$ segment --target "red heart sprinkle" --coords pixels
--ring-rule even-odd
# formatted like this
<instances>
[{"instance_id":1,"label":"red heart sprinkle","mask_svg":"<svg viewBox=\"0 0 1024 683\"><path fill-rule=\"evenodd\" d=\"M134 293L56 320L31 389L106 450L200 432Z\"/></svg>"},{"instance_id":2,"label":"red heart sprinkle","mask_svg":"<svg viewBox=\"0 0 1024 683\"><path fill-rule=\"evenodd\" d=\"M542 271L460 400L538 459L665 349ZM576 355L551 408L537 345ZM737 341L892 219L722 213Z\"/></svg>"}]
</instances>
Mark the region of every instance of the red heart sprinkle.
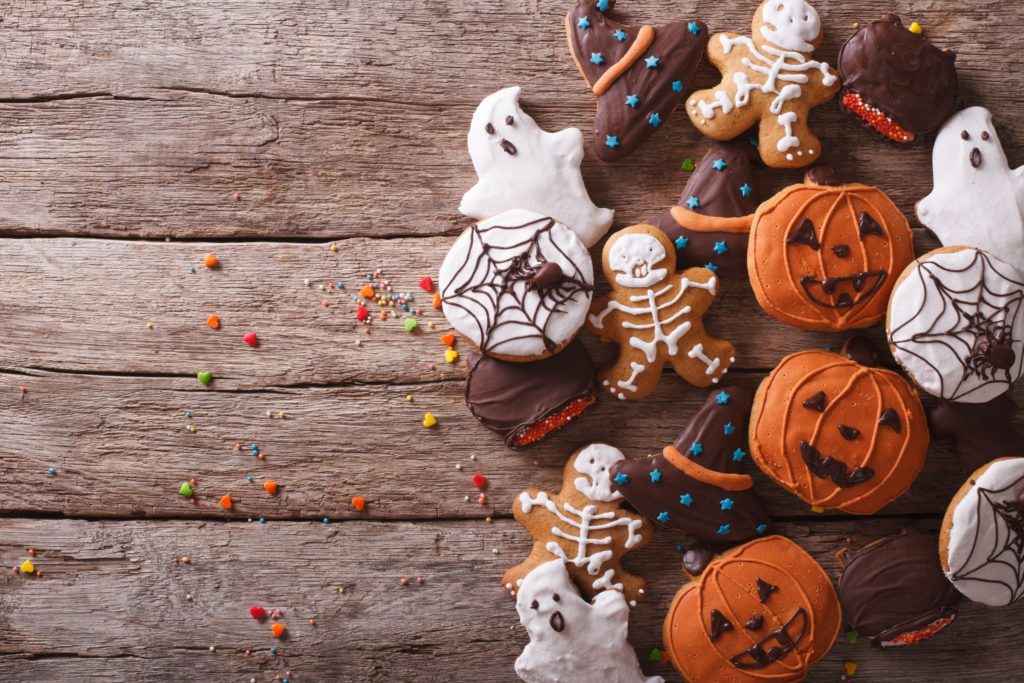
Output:
<instances>
[{"instance_id":1,"label":"red heart sprinkle","mask_svg":"<svg viewBox=\"0 0 1024 683\"><path fill-rule=\"evenodd\" d=\"M357 307L356 319L360 321L364 321L369 318L369 313L365 306L361 305Z\"/></svg>"},{"instance_id":2,"label":"red heart sprinkle","mask_svg":"<svg viewBox=\"0 0 1024 683\"><path fill-rule=\"evenodd\" d=\"M259 621L263 620L266 616L266 610L262 606L254 605L249 608L249 612L253 619Z\"/></svg>"},{"instance_id":3,"label":"red heart sprinkle","mask_svg":"<svg viewBox=\"0 0 1024 683\"><path fill-rule=\"evenodd\" d=\"M476 488L482 490L487 487L488 481L486 477L479 474L475 474L472 478L473 484Z\"/></svg>"},{"instance_id":4,"label":"red heart sprinkle","mask_svg":"<svg viewBox=\"0 0 1024 683\"><path fill-rule=\"evenodd\" d=\"M256 347L258 343L258 339L255 332L249 332L243 338L246 344L252 347Z\"/></svg>"},{"instance_id":5,"label":"red heart sprinkle","mask_svg":"<svg viewBox=\"0 0 1024 683\"><path fill-rule=\"evenodd\" d=\"M419 284L422 289L427 292L431 292L433 289L433 281L429 276L422 279Z\"/></svg>"}]
</instances>

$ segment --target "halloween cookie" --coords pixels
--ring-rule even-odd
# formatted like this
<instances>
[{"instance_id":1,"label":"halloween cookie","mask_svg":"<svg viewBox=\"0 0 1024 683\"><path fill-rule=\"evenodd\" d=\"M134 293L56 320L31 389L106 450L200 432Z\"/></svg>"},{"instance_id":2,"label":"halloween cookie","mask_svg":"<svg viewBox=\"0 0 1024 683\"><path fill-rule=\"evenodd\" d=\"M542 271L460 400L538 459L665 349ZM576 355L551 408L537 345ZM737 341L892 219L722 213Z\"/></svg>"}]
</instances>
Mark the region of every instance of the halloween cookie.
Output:
<instances>
[{"instance_id":1,"label":"halloween cookie","mask_svg":"<svg viewBox=\"0 0 1024 683\"><path fill-rule=\"evenodd\" d=\"M684 586L672 601L663 628L666 650L672 663L688 682L727 681L731 683L786 683L804 680L811 666L830 650L838 634L841 622L839 603L829 577L818 563L795 543L779 535L753 540L726 553L709 564L700 577Z\"/></svg>"},{"instance_id":2,"label":"halloween cookie","mask_svg":"<svg viewBox=\"0 0 1024 683\"><path fill-rule=\"evenodd\" d=\"M525 561L505 573L501 583L511 595L515 595L525 576L537 566L554 558L560 558L567 563L569 572L585 596L592 598L601 591L611 589L621 591L630 602L640 599L645 595L645 581L627 573L621 567L622 556L627 552L640 548L650 540L653 530L649 521L621 509L622 495L611 487L610 467L625 457L619 450L604 444L592 444L571 455L564 469L562 490L557 495L530 488L515 499L513 510L515 518L534 538L533 550Z\"/></svg>"},{"instance_id":3,"label":"halloween cookie","mask_svg":"<svg viewBox=\"0 0 1024 683\"><path fill-rule=\"evenodd\" d=\"M753 220L747 257L747 266L752 288L761 307L777 320L799 328L826 331L840 331L871 326L884 318L889 297L898 275L913 260L913 237L906 218L883 191L863 184L839 184L828 167L817 167L809 172L803 184L790 186L760 206Z\"/></svg>"},{"instance_id":4,"label":"halloween cookie","mask_svg":"<svg viewBox=\"0 0 1024 683\"><path fill-rule=\"evenodd\" d=\"M583 323L592 298L593 282L593 265L587 249L573 232L553 219L518 208L477 224L459 237L441 265L439 282L442 310L453 327L483 353L499 359L514 361L537 360L554 354L571 341Z\"/></svg>"},{"instance_id":5,"label":"halloween cookie","mask_svg":"<svg viewBox=\"0 0 1024 683\"><path fill-rule=\"evenodd\" d=\"M574 341L555 356L527 363L515 363L473 354L469 361L470 370L465 389L465 399L470 411L484 426L501 435L509 448L520 449L540 441L550 434L570 424L598 401L594 379L595 366L588 353L578 341Z\"/></svg>"},{"instance_id":6,"label":"halloween cookie","mask_svg":"<svg viewBox=\"0 0 1024 683\"><path fill-rule=\"evenodd\" d=\"M691 267L707 267L726 279L742 277L746 275L746 259L749 229L759 202L753 171L757 154L755 147L746 140L713 143L691 176L676 206L661 213L648 223L663 231L676 245L677 268L681 270Z\"/></svg>"},{"instance_id":7,"label":"halloween cookie","mask_svg":"<svg viewBox=\"0 0 1024 683\"><path fill-rule=\"evenodd\" d=\"M607 14L615 9L616 0L576 0L566 16L566 29L573 58L582 75L598 99L598 109L594 126L594 145L598 157L605 161L617 161L632 153L663 124L682 101L701 60L708 41L707 25L699 21L687 21L658 26L628 27L610 19Z\"/></svg>"},{"instance_id":8,"label":"halloween cookie","mask_svg":"<svg viewBox=\"0 0 1024 683\"><path fill-rule=\"evenodd\" d=\"M933 191L917 204L916 211L921 223L931 230L945 246L969 246L984 249L1019 267L1024 266L1024 167L1011 169L992 121L992 114L982 107L972 107L956 113L942 128L934 143L932 163L933 175Z\"/></svg>"},{"instance_id":9,"label":"halloween cookie","mask_svg":"<svg viewBox=\"0 0 1024 683\"><path fill-rule=\"evenodd\" d=\"M537 566L524 579L516 599L517 612L530 640L515 663L516 674L527 683L556 683L568 681L603 681L619 683L663 683L661 676L647 677L642 673L634 650L627 640L629 608L622 594L617 591L606 591L599 594L592 603L582 598L574 585L563 561L551 560Z\"/></svg>"},{"instance_id":10,"label":"halloween cookie","mask_svg":"<svg viewBox=\"0 0 1024 683\"><path fill-rule=\"evenodd\" d=\"M553 218L575 232L588 249L596 244L612 225L614 211L597 207L590 199L580 171L580 164L584 157L582 132L572 127L552 134L540 128L532 118L521 109L519 103L521 87L509 87L492 94L482 101L474 114L468 136L468 148L479 182L463 196L460 209L463 214L482 221L512 209L525 209Z\"/></svg>"},{"instance_id":11,"label":"halloween cookie","mask_svg":"<svg viewBox=\"0 0 1024 683\"><path fill-rule=\"evenodd\" d=\"M764 534L768 530L770 519L753 490L753 480L745 472L745 462L748 458L747 432L754 391L737 387L728 387L712 392L673 444L665 447L662 455L616 462L611 469L612 481L630 505L647 517L705 540L736 543Z\"/></svg>"},{"instance_id":12,"label":"halloween cookie","mask_svg":"<svg viewBox=\"0 0 1024 683\"><path fill-rule=\"evenodd\" d=\"M961 403L940 399L927 411L932 434L953 437L959 461L966 470L973 471L997 458L1020 455L1024 455L1024 436L1012 425L1018 409L1009 391L984 403Z\"/></svg>"},{"instance_id":13,"label":"halloween cookie","mask_svg":"<svg viewBox=\"0 0 1024 683\"><path fill-rule=\"evenodd\" d=\"M699 91L688 97L687 108L690 119L699 130L713 139L726 140L737 137L756 124L760 124L758 149L765 164L774 168L801 168L816 162L821 155L820 140L810 130L808 118L811 109L828 101L839 91L840 83L835 71L825 63L814 60L811 55L824 37L818 12L806 0L764 0L758 8L753 19L751 37L727 33L713 35L708 45L708 58L722 74L722 82L714 88Z\"/></svg>"},{"instance_id":14,"label":"halloween cookie","mask_svg":"<svg viewBox=\"0 0 1024 683\"><path fill-rule=\"evenodd\" d=\"M1014 267L981 250L958 247L949 247L930 252L908 266L899 278L889 305L887 324L889 342L895 358L917 384L928 393L951 401L971 403L987 402L1006 392L1024 373L1024 275Z\"/></svg>"},{"instance_id":15,"label":"halloween cookie","mask_svg":"<svg viewBox=\"0 0 1024 683\"><path fill-rule=\"evenodd\" d=\"M923 466L929 435L925 414L917 393L899 374L885 369L864 366L844 356L830 352L813 350L795 353L784 358L760 386L755 397L750 429L751 458L773 480L811 505L856 514L873 514L907 490Z\"/></svg>"},{"instance_id":16,"label":"halloween cookie","mask_svg":"<svg viewBox=\"0 0 1024 683\"><path fill-rule=\"evenodd\" d=\"M954 497L943 519L939 543L940 560L947 577L963 595L974 601L995 607L1008 605L1024 595L1024 478L1024 458L1016 457L996 460L975 471Z\"/></svg>"},{"instance_id":17,"label":"halloween cookie","mask_svg":"<svg viewBox=\"0 0 1024 683\"><path fill-rule=\"evenodd\" d=\"M837 555L843 569L838 585L838 594L846 622L874 646L882 648L901 647L914 644L933 636L952 623L957 614L960 595L944 575L936 553L936 538L914 532L885 538L856 551L844 549Z\"/></svg>"},{"instance_id":18,"label":"halloween cookie","mask_svg":"<svg viewBox=\"0 0 1024 683\"><path fill-rule=\"evenodd\" d=\"M640 399L650 394L657 386L663 366L667 363L684 379L697 386L707 386L718 382L734 360L734 348L727 342L711 337L704 331L702 317L717 293L718 278L710 269L694 268L677 274L674 245L665 234L653 226L640 224L617 232L606 242L603 252L603 270L612 290L609 296L595 301L587 318L587 329L620 345L619 356L613 364L600 370L597 377L602 391L607 391L620 399Z\"/></svg>"},{"instance_id":19,"label":"halloween cookie","mask_svg":"<svg viewBox=\"0 0 1024 683\"><path fill-rule=\"evenodd\" d=\"M937 130L953 112L957 102L958 84L954 53L939 50L925 38L906 29L897 15L888 13L879 20L862 26L842 47L837 62L843 85L841 104L867 127L891 141L902 144L912 144Z\"/></svg>"}]
</instances>

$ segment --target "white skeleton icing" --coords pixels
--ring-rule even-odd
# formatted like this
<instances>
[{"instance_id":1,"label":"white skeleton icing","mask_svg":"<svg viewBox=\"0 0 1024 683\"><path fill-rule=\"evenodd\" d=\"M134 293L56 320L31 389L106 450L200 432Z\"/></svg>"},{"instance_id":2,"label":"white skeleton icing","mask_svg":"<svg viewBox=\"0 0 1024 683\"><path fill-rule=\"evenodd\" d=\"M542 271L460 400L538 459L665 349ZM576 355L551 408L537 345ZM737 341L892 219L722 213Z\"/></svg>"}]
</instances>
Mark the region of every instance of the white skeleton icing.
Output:
<instances>
[{"instance_id":1,"label":"white skeleton icing","mask_svg":"<svg viewBox=\"0 0 1024 683\"><path fill-rule=\"evenodd\" d=\"M732 100L725 90L715 90L710 100L691 99L689 103L695 117L698 111L705 121L715 118L717 109L728 115L734 108L742 108L749 104L751 91L758 90L767 95L776 95L768 108L784 131L784 136L778 141L777 150L782 153L801 146L800 140L792 133L799 116L794 112L782 112L786 102L800 98L803 94L802 85L810 81L807 72L816 70L821 73L824 86L832 86L837 79L826 63L807 58L803 53L813 51L813 42L821 32L820 19L815 9L803 0L780 0L761 5L762 24L760 31L762 38L769 43L758 46L750 37L719 35L724 54L730 54L734 48L741 47L749 54L741 59L742 65L753 74L763 76L763 80L755 82L746 71L738 71L734 74L735 96Z\"/></svg>"},{"instance_id":2,"label":"white skeleton icing","mask_svg":"<svg viewBox=\"0 0 1024 683\"><path fill-rule=\"evenodd\" d=\"M582 450L574 461L573 465L575 470L586 476L576 478L573 483L576 489L590 499L603 502L612 502L622 498L622 494L612 489L610 470L613 464L625 459L623 454L617 449L605 444L592 444Z\"/></svg>"},{"instance_id":3,"label":"white skeleton icing","mask_svg":"<svg viewBox=\"0 0 1024 683\"><path fill-rule=\"evenodd\" d=\"M648 363L655 363L659 343L665 345L670 355L679 353L679 341L692 329L692 323L686 320L666 334L665 328L692 311L687 305L662 320L662 311L673 307L684 295L689 287L701 288L712 294L716 293L717 278L712 278L706 283L693 282L685 278L681 279L678 289L670 283L656 290L649 288L663 281L668 273L667 269L653 267L665 259L665 251L661 243L649 234L638 233L621 236L611 249L608 265L615 271L615 279L618 284L633 288L647 288L646 294L629 296L629 302L645 305L629 306L610 299L602 311L588 318L595 328L601 329L608 314L615 310L631 315L649 317L650 323L622 322L623 328L634 330L654 330L654 336L649 342L634 336L629 339L629 345L643 352ZM635 393L638 387L633 383L648 368L643 363L631 362L631 377L616 382L609 390L625 400L625 392ZM720 358L711 359L701 353L703 347L699 344L693 348L701 348L697 353L689 352L690 358L698 358L708 365L708 375L713 374L721 364Z\"/></svg>"},{"instance_id":4,"label":"white skeleton icing","mask_svg":"<svg viewBox=\"0 0 1024 683\"><path fill-rule=\"evenodd\" d=\"M524 513L529 514L535 506L542 506L564 523L572 527L577 532L569 534L556 526L551 529L552 536L572 542L576 545L576 553L570 557L556 541L550 541L545 548L554 555L578 567L585 567L590 576L597 576L606 562L613 557L614 551L610 549L591 552L591 546L611 546L612 536L591 536L592 532L610 529L616 527L627 527L627 537L624 546L627 550L634 547L643 540L638 531L643 525L643 520L617 516L615 511L597 513L597 506L585 505L581 511L566 501L561 508L544 492L539 492L534 499L524 491L519 498L520 506ZM622 590L623 584L612 582L614 571L609 569L593 584L595 588L611 588Z\"/></svg>"}]
</instances>

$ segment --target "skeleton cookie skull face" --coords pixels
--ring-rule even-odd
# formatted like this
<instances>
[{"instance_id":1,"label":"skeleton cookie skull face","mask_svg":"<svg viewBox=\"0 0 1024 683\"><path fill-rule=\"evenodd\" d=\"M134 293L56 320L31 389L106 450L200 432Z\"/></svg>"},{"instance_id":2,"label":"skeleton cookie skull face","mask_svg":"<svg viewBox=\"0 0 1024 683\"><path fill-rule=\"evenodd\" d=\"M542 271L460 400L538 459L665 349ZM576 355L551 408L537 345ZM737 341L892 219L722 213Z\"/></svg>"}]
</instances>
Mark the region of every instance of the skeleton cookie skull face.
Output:
<instances>
[{"instance_id":1,"label":"skeleton cookie skull face","mask_svg":"<svg viewBox=\"0 0 1024 683\"><path fill-rule=\"evenodd\" d=\"M798 52L811 52L814 48L814 42L821 33L820 17L814 8L804 0L770 0L762 4L760 12L761 20L763 24L760 28L761 36L770 43L783 49Z\"/></svg>"},{"instance_id":2,"label":"skeleton cookie skull face","mask_svg":"<svg viewBox=\"0 0 1024 683\"><path fill-rule=\"evenodd\" d=\"M608 260L610 268L616 273L615 280L621 286L632 288L646 288L663 280L668 275L668 269L654 267L666 260L667 253L664 245L652 235L638 232L624 235L617 238L611 248Z\"/></svg>"},{"instance_id":3,"label":"skeleton cookie skull face","mask_svg":"<svg viewBox=\"0 0 1024 683\"><path fill-rule=\"evenodd\" d=\"M617 491L613 491L611 485L610 470L612 465L625 459L623 454L616 448L603 444L591 444L578 453L574 461L574 469L585 476L576 478L574 482L575 488L591 500L606 502L611 502L621 498L622 494Z\"/></svg>"}]
</instances>

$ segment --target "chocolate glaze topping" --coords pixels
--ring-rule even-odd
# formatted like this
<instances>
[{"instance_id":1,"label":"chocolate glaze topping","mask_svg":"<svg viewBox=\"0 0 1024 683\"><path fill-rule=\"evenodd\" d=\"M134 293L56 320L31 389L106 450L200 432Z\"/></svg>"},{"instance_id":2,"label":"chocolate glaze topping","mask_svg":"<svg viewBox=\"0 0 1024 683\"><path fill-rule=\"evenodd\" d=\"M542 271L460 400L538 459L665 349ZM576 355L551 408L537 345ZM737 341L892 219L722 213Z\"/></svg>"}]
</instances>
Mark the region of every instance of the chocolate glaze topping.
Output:
<instances>
[{"instance_id":1,"label":"chocolate glaze topping","mask_svg":"<svg viewBox=\"0 0 1024 683\"><path fill-rule=\"evenodd\" d=\"M713 143L690 177L676 205L693 214L718 218L735 218L754 215L759 204L759 197L755 187L754 169L759 160L756 149L752 144L741 138L733 141ZM698 223L699 219L679 223L669 209L647 222L666 233L677 245L677 269L682 270L711 263L719 268L718 272L721 276L746 278L746 267L748 232L728 232L716 231ZM700 205L691 209L690 197L696 198ZM715 249L720 242L724 245L725 251Z\"/></svg>"},{"instance_id":2,"label":"chocolate glaze topping","mask_svg":"<svg viewBox=\"0 0 1024 683\"><path fill-rule=\"evenodd\" d=\"M1011 425L1018 409L1009 392L985 403L956 403L941 399L927 413L934 434L952 436L955 440L957 454L964 468L972 472L996 458L1020 455L1024 446L1024 436Z\"/></svg>"},{"instance_id":3,"label":"chocolate glaze topping","mask_svg":"<svg viewBox=\"0 0 1024 683\"><path fill-rule=\"evenodd\" d=\"M845 618L860 635L868 638L872 645L879 647L903 634L912 633L942 619L956 616L960 594L944 575L938 558L936 538L927 535L911 533L884 539L839 558L846 563L837 587Z\"/></svg>"},{"instance_id":4,"label":"chocolate glaze topping","mask_svg":"<svg viewBox=\"0 0 1024 683\"><path fill-rule=\"evenodd\" d=\"M741 542L765 533L771 521L753 490L751 480L744 474L749 452L747 437L749 416L753 400L753 391L745 388L726 387L714 390L680 435L672 448L677 452L671 457L692 462L684 469L676 465L665 453L646 458L621 461L612 466L611 475L616 487L636 510L647 517L710 542ZM716 483L723 474L746 479L746 487L740 486L738 490L727 490Z\"/></svg>"},{"instance_id":5,"label":"chocolate glaze topping","mask_svg":"<svg viewBox=\"0 0 1024 683\"><path fill-rule=\"evenodd\" d=\"M652 133L661 128L691 89L691 82L703 56L709 37L707 26L701 21L685 21L658 26L642 27L653 31L653 41L630 62L628 53L641 35L642 26L624 26L608 17L615 7L615 0L577 0L568 12L567 27L574 56L586 80L592 87L609 73L621 72L598 97L598 109L594 126L594 145L598 157L605 161L617 161L634 152ZM634 107L626 103L629 95L637 96ZM615 138L614 144L609 144L608 135Z\"/></svg>"},{"instance_id":6,"label":"chocolate glaze topping","mask_svg":"<svg viewBox=\"0 0 1024 683\"><path fill-rule=\"evenodd\" d=\"M954 111L958 92L958 85L954 54L940 50L924 38L904 28L899 17L888 13L879 21L869 23L854 34L844 45L839 54L838 64L844 90L858 93L866 101L886 114L902 127L920 138L938 129Z\"/></svg>"},{"instance_id":7,"label":"chocolate glaze topping","mask_svg":"<svg viewBox=\"0 0 1024 683\"><path fill-rule=\"evenodd\" d=\"M510 448L516 448L513 441L518 432L557 412L578 398L596 396L594 381L595 367L588 353L578 341L574 341L556 355L534 362L509 362L475 354L471 355L469 361L470 372L465 388L465 400L472 414L486 427L502 435Z\"/></svg>"}]
</instances>

